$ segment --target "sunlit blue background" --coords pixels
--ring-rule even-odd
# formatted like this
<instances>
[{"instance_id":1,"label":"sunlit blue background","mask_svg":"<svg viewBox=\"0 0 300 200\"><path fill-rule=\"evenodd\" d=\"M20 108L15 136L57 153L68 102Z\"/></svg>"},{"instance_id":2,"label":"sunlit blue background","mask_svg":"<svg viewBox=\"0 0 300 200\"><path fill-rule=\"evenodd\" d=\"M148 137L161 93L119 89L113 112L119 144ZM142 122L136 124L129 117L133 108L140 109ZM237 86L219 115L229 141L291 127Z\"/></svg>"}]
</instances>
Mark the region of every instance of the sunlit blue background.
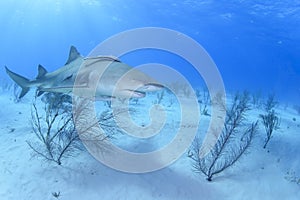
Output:
<instances>
[{"instance_id":1,"label":"sunlit blue background","mask_svg":"<svg viewBox=\"0 0 300 200\"><path fill-rule=\"evenodd\" d=\"M62 66L66 61L70 45L75 45L82 55L87 55L97 44L111 36L125 30L147 26L156 26L174 29L188 35L199 42L211 56L217 65L223 77L227 90L246 89L253 91L276 92L279 99L300 100L300 4L298 0L212 0L117 0L11 0L9 1L0 1L0 66L7 66L14 71L27 77L35 78L37 65L42 64L50 71ZM166 58L169 56L160 56L154 53L152 57L145 55L127 57L124 61L131 65L135 65L150 62L162 62L162 58ZM179 62L170 60L166 62L176 68L189 71L190 66L184 66L184 62ZM191 80L197 83L197 77L191 74ZM0 70L1 76L5 76L4 70Z\"/></svg>"}]
</instances>

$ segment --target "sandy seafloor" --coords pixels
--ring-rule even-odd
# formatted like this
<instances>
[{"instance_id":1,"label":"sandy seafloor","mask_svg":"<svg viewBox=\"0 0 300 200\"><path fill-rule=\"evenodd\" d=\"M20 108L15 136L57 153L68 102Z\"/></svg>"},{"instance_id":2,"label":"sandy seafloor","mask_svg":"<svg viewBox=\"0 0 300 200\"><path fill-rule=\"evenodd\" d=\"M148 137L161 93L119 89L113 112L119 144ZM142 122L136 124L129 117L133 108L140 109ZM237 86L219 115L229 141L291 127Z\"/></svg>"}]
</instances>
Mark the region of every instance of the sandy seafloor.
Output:
<instances>
[{"instance_id":1,"label":"sandy seafloor","mask_svg":"<svg viewBox=\"0 0 300 200\"><path fill-rule=\"evenodd\" d=\"M265 135L264 129L261 124L247 155L246 153L233 167L229 168L215 177L212 182L206 181L204 175L193 172L192 162L186 153L170 166L158 171L142 174L128 174L108 168L92 157L87 151L83 151L74 157L64 159L62 167L32 156L32 151L25 141L36 141L36 137L32 131L30 120L31 116L31 108L32 94L28 94L20 103L14 103L12 92L2 92L0 96L0 120L0 200L27 200L56 199L52 194L56 192L61 194L57 199L66 200L98 199L117 200L132 200L137 199L150 200L157 199L208 200L212 199L249 200L257 199L272 200L287 200L300 199L300 184L294 181L300 179L300 116L291 106L279 105L277 111L281 117L280 129L274 132L273 137L269 143L267 149L262 148ZM255 121L263 110L253 109L246 118L250 121ZM210 119L203 116L199 125L203 124L203 130ZM171 133L174 126L170 125L166 127L165 133ZM170 108L169 113L176 112ZM130 145L126 140L123 144ZM139 120L145 120L139 116ZM122 134L119 138L125 138ZM172 119L169 123L173 123Z\"/></svg>"}]
</instances>

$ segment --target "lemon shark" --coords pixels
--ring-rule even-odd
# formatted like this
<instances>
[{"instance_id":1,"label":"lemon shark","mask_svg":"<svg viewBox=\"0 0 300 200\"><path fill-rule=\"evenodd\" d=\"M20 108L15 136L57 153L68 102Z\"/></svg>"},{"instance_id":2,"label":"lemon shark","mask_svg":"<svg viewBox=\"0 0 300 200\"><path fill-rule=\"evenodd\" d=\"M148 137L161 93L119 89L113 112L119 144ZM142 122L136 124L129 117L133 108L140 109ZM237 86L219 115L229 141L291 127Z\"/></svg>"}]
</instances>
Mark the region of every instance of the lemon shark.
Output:
<instances>
[{"instance_id":1,"label":"lemon shark","mask_svg":"<svg viewBox=\"0 0 300 200\"><path fill-rule=\"evenodd\" d=\"M38 74L36 78L32 80L30 80L10 70L5 66L6 71L10 78L18 84L22 89L19 98L22 98L32 87L36 87L38 96L45 92L55 92L87 97L92 97L98 100L106 100L114 98L141 98L145 96L147 92L159 90L163 88L163 85L141 71L126 64L113 56L82 57L75 47L71 46L68 59L64 66L52 72L48 72L42 65L38 65Z\"/></svg>"}]
</instances>

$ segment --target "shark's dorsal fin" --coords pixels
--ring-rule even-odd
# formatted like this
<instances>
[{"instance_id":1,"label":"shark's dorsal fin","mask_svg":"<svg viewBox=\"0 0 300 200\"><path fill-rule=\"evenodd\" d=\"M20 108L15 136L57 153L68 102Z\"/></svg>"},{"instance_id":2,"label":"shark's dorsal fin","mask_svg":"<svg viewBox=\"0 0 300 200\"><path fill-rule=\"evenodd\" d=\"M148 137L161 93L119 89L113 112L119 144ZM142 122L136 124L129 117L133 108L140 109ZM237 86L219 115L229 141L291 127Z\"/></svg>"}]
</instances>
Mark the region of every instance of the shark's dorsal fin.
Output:
<instances>
[{"instance_id":1,"label":"shark's dorsal fin","mask_svg":"<svg viewBox=\"0 0 300 200\"><path fill-rule=\"evenodd\" d=\"M69 56L67 61L65 65L66 65L77 59L79 56L80 58L80 54L77 50L76 47L72 46L70 48Z\"/></svg>"},{"instance_id":2,"label":"shark's dorsal fin","mask_svg":"<svg viewBox=\"0 0 300 200\"><path fill-rule=\"evenodd\" d=\"M38 74L36 78L37 79L38 79L45 76L48 72L47 71L43 66L39 64L38 67Z\"/></svg>"}]
</instances>

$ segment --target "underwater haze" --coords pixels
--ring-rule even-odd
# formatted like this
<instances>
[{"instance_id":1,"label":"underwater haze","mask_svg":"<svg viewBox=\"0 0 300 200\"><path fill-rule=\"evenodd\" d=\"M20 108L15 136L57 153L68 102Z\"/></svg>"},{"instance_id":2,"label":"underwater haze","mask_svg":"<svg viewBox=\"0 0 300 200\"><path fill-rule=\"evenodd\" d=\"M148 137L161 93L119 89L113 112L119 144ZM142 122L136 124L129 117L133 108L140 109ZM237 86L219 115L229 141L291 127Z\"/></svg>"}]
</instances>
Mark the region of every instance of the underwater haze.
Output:
<instances>
[{"instance_id":1,"label":"underwater haze","mask_svg":"<svg viewBox=\"0 0 300 200\"><path fill-rule=\"evenodd\" d=\"M269 0L263 1L237 1L209 0L161 1L155 0L151 1L117 0L108 1L86 0L72 1L28 0L20 1L0 1L1 12L0 17L1 30L0 37L0 66L7 66L13 70L18 72L26 77L35 77L37 73L37 65L41 64L50 71L59 68L65 63L70 45L75 45L82 55L86 55L97 45L114 34L130 29L146 27L161 27L175 30L187 35L195 40L204 47L216 64L222 76L227 90L249 90L254 92L275 93L278 99L297 101L300 96L300 63L299 59L300 45L300 9L298 0L273 1ZM149 62L163 62L180 71L195 82L200 78L194 74L186 63L171 60L158 53L152 53L145 52L123 58L123 61L133 66Z\"/></svg>"}]
</instances>

